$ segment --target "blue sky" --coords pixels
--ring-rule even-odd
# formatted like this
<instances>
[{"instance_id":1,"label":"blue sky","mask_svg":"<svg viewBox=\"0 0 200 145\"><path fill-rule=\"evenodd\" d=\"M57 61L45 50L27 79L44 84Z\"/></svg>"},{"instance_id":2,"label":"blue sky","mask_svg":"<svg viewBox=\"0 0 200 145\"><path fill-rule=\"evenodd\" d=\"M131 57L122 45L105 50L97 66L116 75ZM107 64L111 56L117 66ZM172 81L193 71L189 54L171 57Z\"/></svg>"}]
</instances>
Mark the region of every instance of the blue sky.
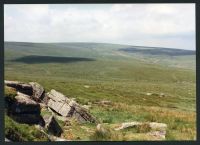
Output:
<instances>
[{"instance_id":1,"label":"blue sky","mask_svg":"<svg viewBox=\"0 0 200 145\"><path fill-rule=\"evenodd\" d=\"M166 47L186 49L195 50L195 4L65 4L63 5L57 4L23 5L10 5L4 5L4 27L5 41L41 42L101 42L123 44L147 46Z\"/></svg>"}]
</instances>

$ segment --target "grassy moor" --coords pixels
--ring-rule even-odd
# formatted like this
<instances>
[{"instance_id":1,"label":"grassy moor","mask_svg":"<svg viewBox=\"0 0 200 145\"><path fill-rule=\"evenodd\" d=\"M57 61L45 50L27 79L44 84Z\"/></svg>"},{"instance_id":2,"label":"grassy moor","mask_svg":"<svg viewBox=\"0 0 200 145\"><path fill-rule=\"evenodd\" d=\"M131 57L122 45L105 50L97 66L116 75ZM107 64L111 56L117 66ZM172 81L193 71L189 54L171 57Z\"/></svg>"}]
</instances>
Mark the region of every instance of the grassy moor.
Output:
<instances>
[{"instance_id":1,"label":"grassy moor","mask_svg":"<svg viewBox=\"0 0 200 145\"><path fill-rule=\"evenodd\" d=\"M4 60L5 70L5 80L18 81L26 83L31 82L37 82L45 88L45 92L49 92L53 89L74 100L82 106L97 120L97 123L80 123L72 117L67 121L63 120L59 115L55 113L55 119L63 131L58 137L67 140L107 140L111 141L116 140L122 141L141 140L196 140L196 52L191 50L137 46L102 43L84 43L80 42L74 43L38 43L16 42L5 42L5 56ZM46 130L41 131L37 125L29 125L19 123L7 114L6 116L5 133L7 138L11 137L17 141L47 141L52 139ZM161 134L163 130L159 131L159 135L156 134L157 129L151 125L151 122L155 122L168 125L162 127L166 132L164 138ZM5 87L5 98L12 100L17 92L9 87ZM49 111L41 107L41 115L48 115ZM123 123L135 122L136 126L128 127L131 124L123 124ZM126 127L118 129L124 125Z\"/></svg>"}]
</instances>

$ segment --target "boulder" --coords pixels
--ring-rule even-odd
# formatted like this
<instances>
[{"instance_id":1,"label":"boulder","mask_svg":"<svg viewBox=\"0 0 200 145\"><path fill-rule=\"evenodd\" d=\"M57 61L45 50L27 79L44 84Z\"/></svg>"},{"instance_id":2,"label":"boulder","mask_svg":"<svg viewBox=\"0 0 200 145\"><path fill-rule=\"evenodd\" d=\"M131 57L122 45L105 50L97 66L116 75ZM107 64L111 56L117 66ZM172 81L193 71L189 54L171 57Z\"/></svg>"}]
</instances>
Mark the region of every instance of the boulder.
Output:
<instances>
[{"instance_id":1,"label":"boulder","mask_svg":"<svg viewBox=\"0 0 200 145\"><path fill-rule=\"evenodd\" d=\"M73 113L72 117L76 118L79 122L90 122L94 123L97 121L95 119L92 115L87 112L87 110L86 110L80 106L73 107L76 109L74 109L75 111Z\"/></svg>"},{"instance_id":2,"label":"boulder","mask_svg":"<svg viewBox=\"0 0 200 145\"><path fill-rule=\"evenodd\" d=\"M53 89L48 93L47 94L49 98L54 100L58 102L69 101L70 101L69 98L68 98L64 95L61 93L56 91L56 90Z\"/></svg>"},{"instance_id":3,"label":"boulder","mask_svg":"<svg viewBox=\"0 0 200 145\"><path fill-rule=\"evenodd\" d=\"M52 116L47 115L46 114L43 118L45 122L45 128L47 128L48 132L53 135L58 136L60 136L63 131L62 129L52 114Z\"/></svg>"},{"instance_id":4,"label":"boulder","mask_svg":"<svg viewBox=\"0 0 200 145\"><path fill-rule=\"evenodd\" d=\"M67 104L64 102L59 102L52 99L50 99L47 104L48 108L49 107L57 113L61 115L62 116L66 116L64 117L70 116L70 112L72 112L72 108Z\"/></svg>"},{"instance_id":5,"label":"boulder","mask_svg":"<svg viewBox=\"0 0 200 145\"><path fill-rule=\"evenodd\" d=\"M106 133L106 129L100 124L99 123L96 127L96 129L97 131L102 133L105 134Z\"/></svg>"},{"instance_id":6,"label":"boulder","mask_svg":"<svg viewBox=\"0 0 200 145\"><path fill-rule=\"evenodd\" d=\"M44 88L39 84L35 82L30 82L29 84L31 85L32 89L32 96L33 100L38 101L36 102L41 102L43 100L45 91L44 92Z\"/></svg>"},{"instance_id":7,"label":"boulder","mask_svg":"<svg viewBox=\"0 0 200 145\"><path fill-rule=\"evenodd\" d=\"M61 93L54 90L51 90L50 92L46 94L48 98L48 101L47 106L49 107L56 112L62 116L68 117L72 117L76 118L79 122L95 122L95 119L88 113L86 109L85 109L73 100L70 99Z\"/></svg>"},{"instance_id":8,"label":"boulder","mask_svg":"<svg viewBox=\"0 0 200 145\"><path fill-rule=\"evenodd\" d=\"M24 94L19 92L17 92L17 96L15 96L15 101L11 104L9 104L8 109L8 114L11 118L20 123L35 124L37 124L41 122L42 118L40 115L40 105L31 99L30 96Z\"/></svg>"},{"instance_id":9,"label":"boulder","mask_svg":"<svg viewBox=\"0 0 200 145\"><path fill-rule=\"evenodd\" d=\"M38 102L44 101L43 100L45 96L45 91L43 87L39 84L35 82L25 83L24 83L17 81L5 81L5 85L9 87L15 88L16 90L17 91L30 96L32 97L32 99Z\"/></svg>"},{"instance_id":10,"label":"boulder","mask_svg":"<svg viewBox=\"0 0 200 145\"><path fill-rule=\"evenodd\" d=\"M167 128L167 124L163 123L151 122L149 124L151 128L151 129L156 130L166 130Z\"/></svg>"},{"instance_id":11,"label":"boulder","mask_svg":"<svg viewBox=\"0 0 200 145\"><path fill-rule=\"evenodd\" d=\"M49 107L62 116L66 116L64 117L70 116L70 113L73 112L73 108L70 107L68 103L71 101L67 98L67 97L60 93L54 90L51 90L50 92L45 95L49 98L48 99L47 106Z\"/></svg>"},{"instance_id":12,"label":"boulder","mask_svg":"<svg viewBox=\"0 0 200 145\"><path fill-rule=\"evenodd\" d=\"M35 82L31 82L28 84L16 81L5 81L5 84L10 87L15 88L17 92L18 90L18 95L15 97L16 101L10 106L9 107L13 115L14 113L19 114L40 114L40 105L41 103L45 104L41 106L46 107L48 107L55 112L60 115L66 117L72 117L76 118L79 122L96 122L95 118L90 115L86 109L77 103L74 99L70 99L61 93L54 90L52 90L48 93L45 93L45 91L43 87L39 84ZM105 104L109 104L111 102L104 102Z\"/></svg>"},{"instance_id":13,"label":"boulder","mask_svg":"<svg viewBox=\"0 0 200 145\"><path fill-rule=\"evenodd\" d=\"M137 126L141 125L148 124L151 129L154 130L165 131L167 129L167 125L163 123L151 122L125 122L127 123L123 123L119 126L121 127L115 128L115 130L120 130L128 128Z\"/></svg>"},{"instance_id":14,"label":"boulder","mask_svg":"<svg viewBox=\"0 0 200 145\"><path fill-rule=\"evenodd\" d=\"M10 105L12 106L9 106L9 110L13 113L11 114L23 114L21 113L28 114L40 114L40 105L34 101L32 100L31 100L30 96L24 94L19 92L17 92L17 96L15 96L15 102Z\"/></svg>"},{"instance_id":15,"label":"boulder","mask_svg":"<svg viewBox=\"0 0 200 145\"><path fill-rule=\"evenodd\" d=\"M26 94L30 96L32 96L33 92L32 87L30 84L23 83L18 81L7 81L6 79L5 84L6 86L14 88L18 91L22 93Z\"/></svg>"},{"instance_id":16,"label":"boulder","mask_svg":"<svg viewBox=\"0 0 200 145\"><path fill-rule=\"evenodd\" d=\"M42 103L44 103L46 106L49 100L48 95L48 94L49 93L44 93L44 98L43 96Z\"/></svg>"}]
</instances>

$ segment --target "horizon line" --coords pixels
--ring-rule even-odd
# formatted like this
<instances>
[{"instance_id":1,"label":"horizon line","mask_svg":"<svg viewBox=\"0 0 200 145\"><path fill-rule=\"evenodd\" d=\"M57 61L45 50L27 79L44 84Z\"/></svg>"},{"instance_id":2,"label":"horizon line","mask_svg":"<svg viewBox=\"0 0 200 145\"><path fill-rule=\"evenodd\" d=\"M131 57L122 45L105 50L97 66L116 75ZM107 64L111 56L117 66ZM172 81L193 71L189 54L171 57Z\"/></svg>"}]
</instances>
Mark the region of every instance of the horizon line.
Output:
<instances>
[{"instance_id":1,"label":"horizon line","mask_svg":"<svg viewBox=\"0 0 200 145\"><path fill-rule=\"evenodd\" d=\"M167 47L153 46L147 46L139 45L125 44L112 43L104 42L88 42L90 41L86 42L80 42L82 41L73 42L62 42L64 41L60 42L35 42L31 41L33 42L27 41L4 41L5 44L5 42L9 42L24 43L36 43L34 44L40 43L44 44L51 43L96 43L97 45L97 43L101 44L105 44L120 45L125 45L133 47L142 47L153 48L157 48L172 49L177 49L191 51L196 51L196 47L195 49L189 49L179 48Z\"/></svg>"}]
</instances>

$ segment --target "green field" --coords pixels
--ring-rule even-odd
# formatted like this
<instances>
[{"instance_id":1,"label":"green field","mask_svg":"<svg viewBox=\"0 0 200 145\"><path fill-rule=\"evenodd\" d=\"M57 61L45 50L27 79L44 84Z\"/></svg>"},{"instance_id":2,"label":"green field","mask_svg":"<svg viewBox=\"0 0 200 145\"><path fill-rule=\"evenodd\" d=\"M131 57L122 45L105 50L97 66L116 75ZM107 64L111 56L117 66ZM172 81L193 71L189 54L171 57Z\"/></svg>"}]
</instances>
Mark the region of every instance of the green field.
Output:
<instances>
[{"instance_id":1,"label":"green field","mask_svg":"<svg viewBox=\"0 0 200 145\"><path fill-rule=\"evenodd\" d=\"M93 105L90 111L94 116L104 123L114 124L131 121L152 121L166 123L168 126L166 140L192 140L196 139L196 69L196 55L191 53L191 51L185 51L178 53L172 49L143 47L113 44L97 43L34 43L12 42L5 42L5 80L16 80L26 82L35 81L44 86L47 91L54 89L61 92L71 98L76 98L77 102L83 105L103 100L108 100L112 102L112 106L105 106ZM96 126L92 124L87 124L81 125L77 124L72 127L71 132L67 131L62 135L67 138L86 140L91 140L92 133L86 133L88 129L94 130ZM134 135L129 132L125 132L124 139L115 138L114 140L148 140L148 137ZM146 51L131 52L120 50L127 48L135 48ZM152 50L160 53L152 54ZM146 95L151 92L153 95ZM164 97L158 95L162 93ZM82 127L80 132L80 126Z\"/></svg>"}]
</instances>

